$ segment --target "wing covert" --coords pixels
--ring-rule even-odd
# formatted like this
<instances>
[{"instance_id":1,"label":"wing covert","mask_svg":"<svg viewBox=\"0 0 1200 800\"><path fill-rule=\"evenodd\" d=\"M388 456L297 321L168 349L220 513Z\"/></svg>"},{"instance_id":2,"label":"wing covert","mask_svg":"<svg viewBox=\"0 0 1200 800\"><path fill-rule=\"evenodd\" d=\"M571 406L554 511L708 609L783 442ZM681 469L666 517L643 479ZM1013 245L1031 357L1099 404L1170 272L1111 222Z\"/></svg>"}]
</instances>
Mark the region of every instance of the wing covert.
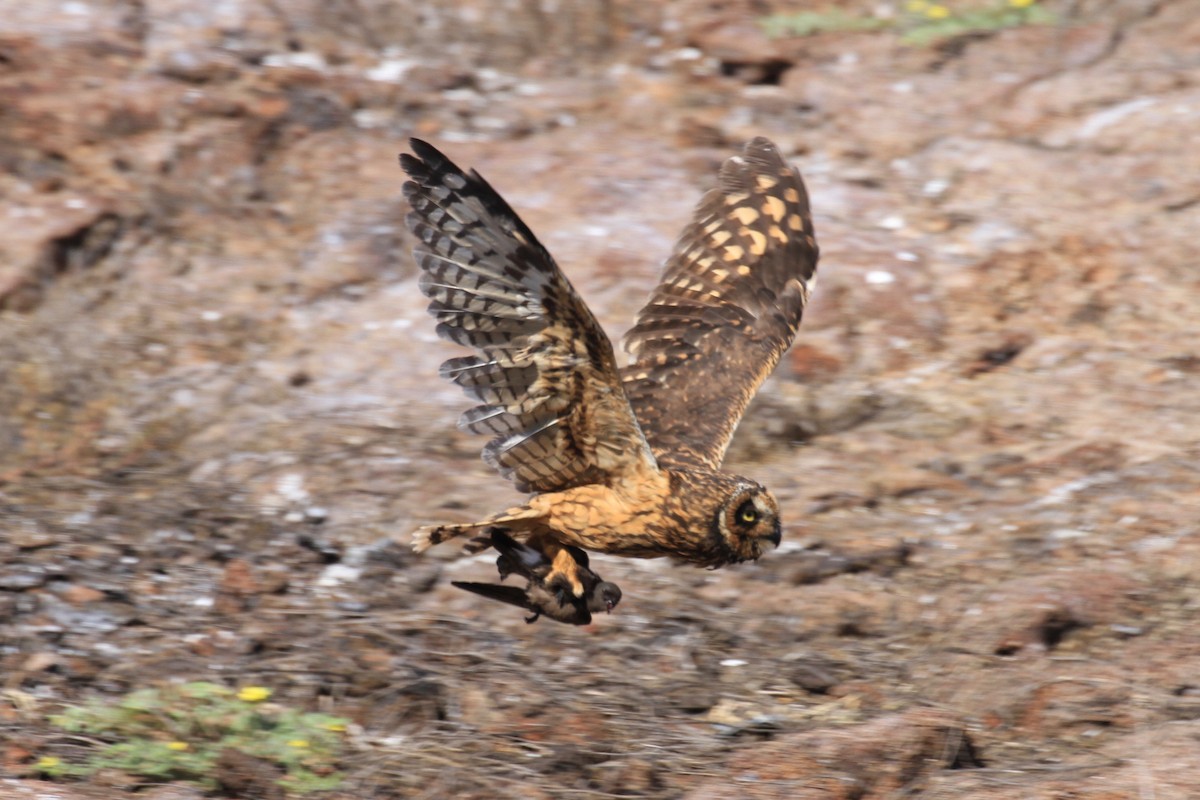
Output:
<instances>
[{"instance_id":1,"label":"wing covert","mask_svg":"<svg viewBox=\"0 0 1200 800\"><path fill-rule=\"evenodd\" d=\"M788 164L771 141L761 137L748 142L741 155L726 160L720 172L719 185L704 196L666 264L663 277L624 342L634 360L622 372L626 391L645 436L661 464L718 468L735 430L750 400L795 338L814 278L818 254L806 190L799 172Z\"/></svg>"}]
</instances>

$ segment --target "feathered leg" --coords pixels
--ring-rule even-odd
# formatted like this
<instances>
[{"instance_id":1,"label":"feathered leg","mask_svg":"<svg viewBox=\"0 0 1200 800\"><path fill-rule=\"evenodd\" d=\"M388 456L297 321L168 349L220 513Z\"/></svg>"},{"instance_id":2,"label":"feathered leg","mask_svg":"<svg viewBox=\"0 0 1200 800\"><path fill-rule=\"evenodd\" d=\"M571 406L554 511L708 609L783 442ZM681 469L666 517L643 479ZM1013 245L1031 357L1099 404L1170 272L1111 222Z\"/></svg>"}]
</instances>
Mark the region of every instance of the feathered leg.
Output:
<instances>
[{"instance_id":1,"label":"feathered leg","mask_svg":"<svg viewBox=\"0 0 1200 800\"><path fill-rule=\"evenodd\" d=\"M489 527L498 525L510 530L514 535L527 535L536 524L541 514L525 505L505 511L480 522L449 525L430 526L419 528L412 534L413 550L419 553L451 539L470 534L476 534L466 545L467 552L479 552L490 545L490 537L485 530Z\"/></svg>"},{"instance_id":2,"label":"feathered leg","mask_svg":"<svg viewBox=\"0 0 1200 800\"><path fill-rule=\"evenodd\" d=\"M543 530L533 533L527 540L527 544L539 550L552 562L552 566L544 581L548 588L561 591L566 590L576 597L583 597L585 592L584 585L579 573L580 568L588 568L586 558L582 565L578 562L569 549L558 540L552 531Z\"/></svg>"}]
</instances>

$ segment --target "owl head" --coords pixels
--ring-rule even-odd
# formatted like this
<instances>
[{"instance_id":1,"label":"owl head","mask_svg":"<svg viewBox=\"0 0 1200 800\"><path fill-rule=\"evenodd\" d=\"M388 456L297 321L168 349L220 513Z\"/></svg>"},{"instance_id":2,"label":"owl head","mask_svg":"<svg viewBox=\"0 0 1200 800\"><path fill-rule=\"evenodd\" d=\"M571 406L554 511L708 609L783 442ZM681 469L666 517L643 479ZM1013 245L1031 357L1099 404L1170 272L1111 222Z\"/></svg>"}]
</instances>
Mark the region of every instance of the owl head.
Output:
<instances>
[{"instance_id":1,"label":"owl head","mask_svg":"<svg viewBox=\"0 0 1200 800\"><path fill-rule=\"evenodd\" d=\"M764 487L752 481L740 479L719 507L714 517L711 532L729 552L729 561L735 563L759 558L767 543L776 548L781 542L781 526L778 503L773 495Z\"/></svg>"}]
</instances>

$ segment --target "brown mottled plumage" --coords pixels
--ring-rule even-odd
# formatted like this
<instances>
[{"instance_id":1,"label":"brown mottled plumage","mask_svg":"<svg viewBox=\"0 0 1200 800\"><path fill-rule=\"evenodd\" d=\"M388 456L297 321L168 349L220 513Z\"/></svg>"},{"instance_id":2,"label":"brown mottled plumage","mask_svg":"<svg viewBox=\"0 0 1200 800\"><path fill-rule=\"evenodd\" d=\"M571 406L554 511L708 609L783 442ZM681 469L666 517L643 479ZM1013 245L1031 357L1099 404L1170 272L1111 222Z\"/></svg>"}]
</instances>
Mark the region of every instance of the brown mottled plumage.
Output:
<instances>
[{"instance_id":1,"label":"brown mottled plumage","mask_svg":"<svg viewBox=\"0 0 1200 800\"><path fill-rule=\"evenodd\" d=\"M582 583L583 593L578 598L573 594L567 576L553 570L551 561L540 551L514 540L503 529L493 528L486 531L489 542L500 554L496 563L502 580L515 573L527 581L524 590L514 586L453 581L451 585L485 597L532 611L526 622L533 623L542 616L567 624L584 625L591 623L593 612L610 612L620 601L622 594L618 586L604 580L590 569L590 562L586 552L574 547L565 548L575 563L574 577Z\"/></svg>"},{"instance_id":2,"label":"brown mottled plumage","mask_svg":"<svg viewBox=\"0 0 1200 800\"><path fill-rule=\"evenodd\" d=\"M412 178L403 189L413 208L407 222L421 242L414 251L441 337L475 349L477 354L447 361L441 372L482 403L461 416L461 428L496 435L483 451L484 460L532 496L526 503L473 524L423 528L414 535L416 550L500 524L552 559L556 576L565 578L578 598L586 592L566 545L631 557L669 556L709 568L758 558L767 542L778 546L781 534L778 505L763 485L718 469L746 405L794 339L808 296L818 257L805 186L770 141L758 137L722 166L717 187L705 195L666 265L665 274L625 340L633 363L619 371L610 341L551 256L507 204L476 172L465 173L429 144L412 139L413 155L401 155L401 165Z\"/></svg>"}]
</instances>

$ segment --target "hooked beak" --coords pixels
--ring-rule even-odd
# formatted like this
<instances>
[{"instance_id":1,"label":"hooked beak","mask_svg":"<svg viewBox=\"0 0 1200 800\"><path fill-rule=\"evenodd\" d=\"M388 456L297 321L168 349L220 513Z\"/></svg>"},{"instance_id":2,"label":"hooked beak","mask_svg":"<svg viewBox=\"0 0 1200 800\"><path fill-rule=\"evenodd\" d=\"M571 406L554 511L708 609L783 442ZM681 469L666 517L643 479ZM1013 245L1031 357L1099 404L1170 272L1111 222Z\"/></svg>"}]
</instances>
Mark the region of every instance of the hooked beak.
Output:
<instances>
[{"instance_id":1,"label":"hooked beak","mask_svg":"<svg viewBox=\"0 0 1200 800\"><path fill-rule=\"evenodd\" d=\"M614 601L608 600L610 601L606 601L606 613L610 615L615 605Z\"/></svg>"},{"instance_id":2,"label":"hooked beak","mask_svg":"<svg viewBox=\"0 0 1200 800\"><path fill-rule=\"evenodd\" d=\"M776 522L773 530L770 536L766 537L772 544L776 548L780 545L782 537L780 522Z\"/></svg>"}]
</instances>

